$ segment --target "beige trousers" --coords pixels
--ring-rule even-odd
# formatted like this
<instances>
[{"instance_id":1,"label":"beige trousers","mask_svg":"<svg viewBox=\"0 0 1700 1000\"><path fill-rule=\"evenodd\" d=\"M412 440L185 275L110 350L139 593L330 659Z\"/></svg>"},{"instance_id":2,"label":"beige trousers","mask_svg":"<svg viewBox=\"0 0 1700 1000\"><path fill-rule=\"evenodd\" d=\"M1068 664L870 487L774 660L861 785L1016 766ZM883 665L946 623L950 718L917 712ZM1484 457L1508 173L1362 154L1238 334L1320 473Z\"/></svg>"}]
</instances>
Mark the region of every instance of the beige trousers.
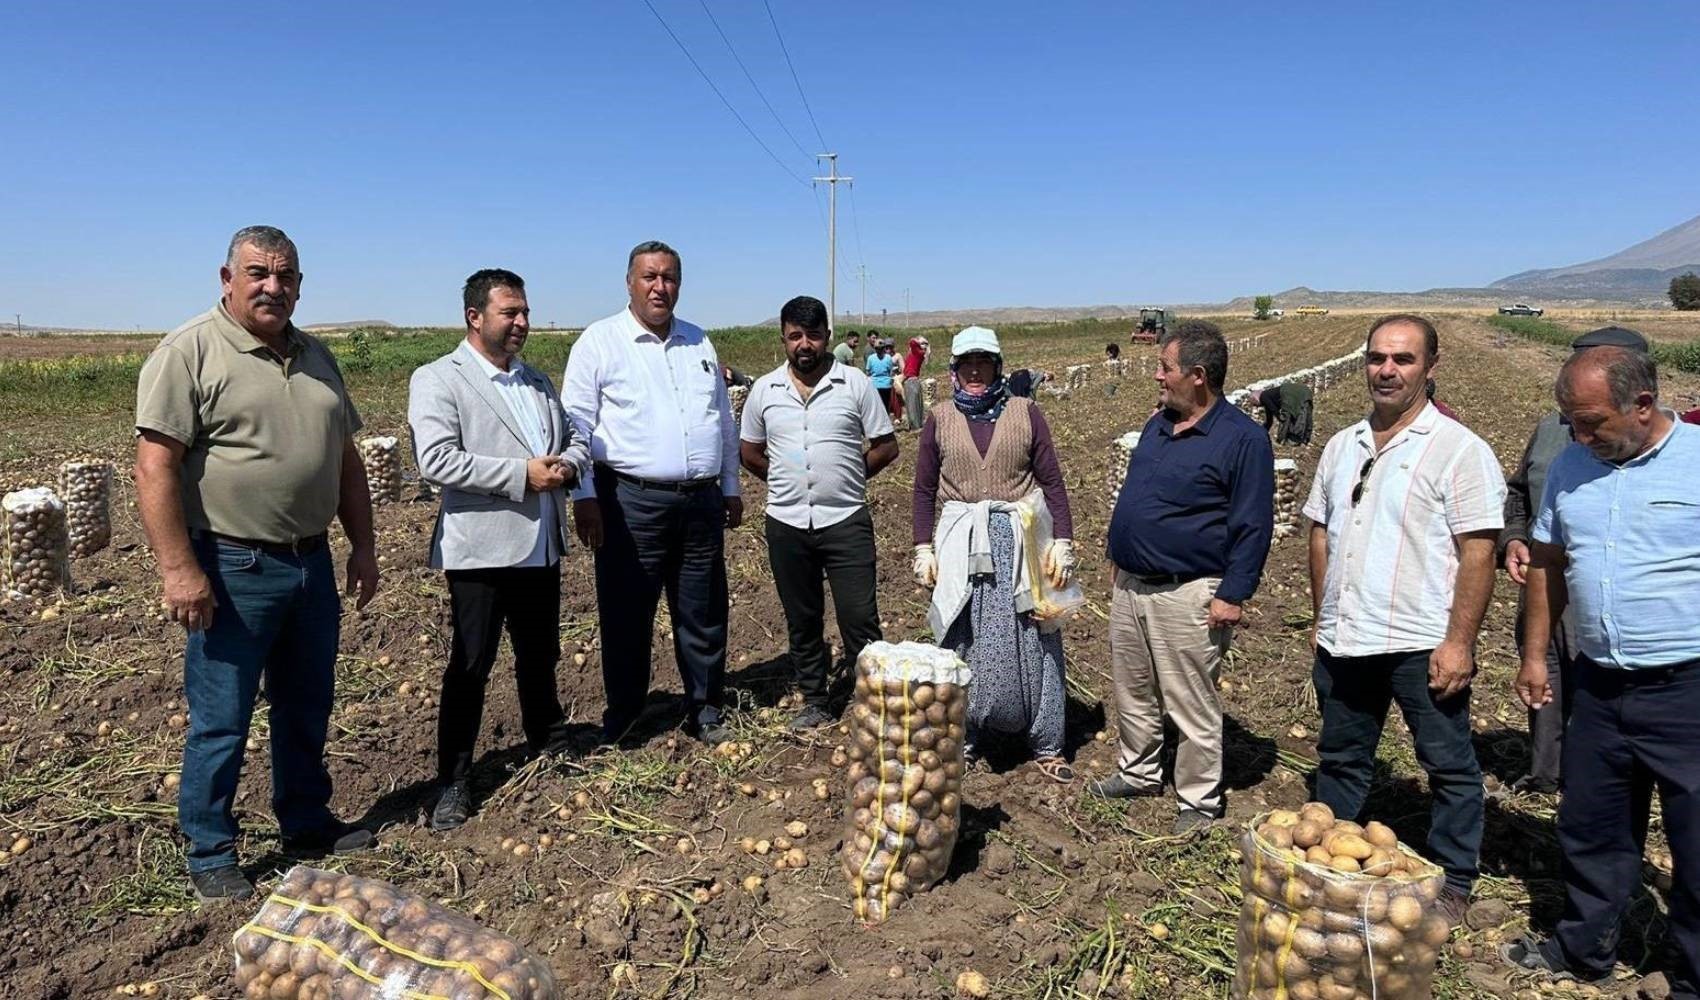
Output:
<instances>
[{"instance_id":1,"label":"beige trousers","mask_svg":"<svg viewBox=\"0 0 1700 1000\"><path fill-rule=\"evenodd\" d=\"M1213 576L1178 585L1148 585L1117 569L1109 615L1111 663L1120 747L1118 766L1122 778L1138 788L1160 787L1163 716L1167 713L1179 732L1174 781L1180 808L1216 816L1222 812L1223 710L1217 685L1221 664L1231 639L1231 627L1207 628L1207 607L1221 579Z\"/></svg>"}]
</instances>

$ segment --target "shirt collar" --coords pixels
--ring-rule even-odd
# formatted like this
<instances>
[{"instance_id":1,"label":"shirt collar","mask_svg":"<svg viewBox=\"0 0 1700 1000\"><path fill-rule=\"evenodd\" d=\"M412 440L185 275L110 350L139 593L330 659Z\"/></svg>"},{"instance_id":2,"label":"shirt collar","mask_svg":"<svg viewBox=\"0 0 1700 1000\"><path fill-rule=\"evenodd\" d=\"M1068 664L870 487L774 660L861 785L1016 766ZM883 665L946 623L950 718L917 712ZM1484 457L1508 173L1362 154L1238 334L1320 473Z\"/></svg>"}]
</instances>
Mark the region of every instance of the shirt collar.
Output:
<instances>
[{"instance_id":1,"label":"shirt collar","mask_svg":"<svg viewBox=\"0 0 1700 1000\"><path fill-rule=\"evenodd\" d=\"M244 353L271 352L270 347L239 324L229 312L227 307L221 298L215 310L215 326L220 333L235 350ZM296 357L305 347L304 336L291 323L285 329L285 352L288 357Z\"/></svg>"},{"instance_id":2,"label":"shirt collar","mask_svg":"<svg viewBox=\"0 0 1700 1000\"><path fill-rule=\"evenodd\" d=\"M638 320L629 305L622 311L629 325L633 341L641 341L647 338L658 343L686 342L681 336L685 330L685 324L681 323L675 315L670 322L669 334L665 341L650 330Z\"/></svg>"},{"instance_id":3,"label":"shirt collar","mask_svg":"<svg viewBox=\"0 0 1700 1000\"><path fill-rule=\"evenodd\" d=\"M789 362L781 364L766 376L765 380L770 387L787 391L800 400L800 394L790 376ZM827 383L841 385L845 383L844 365L829 356L828 360L832 363L830 369L815 386L816 393Z\"/></svg>"},{"instance_id":4,"label":"shirt collar","mask_svg":"<svg viewBox=\"0 0 1700 1000\"><path fill-rule=\"evenodd\" d=\"M510 359L509 369L504 371L496 366L471 346L468 341L463 340L459 346L459 350L474 361L489 379L500 381L505 380L522 380L524 364L518 357Z\"/></svg>"},{"instance_id":5,"label":"shirt collar","mask_svg":"<svg viewBox=\"0 0 1700 1000\"><path fill-rule=\"evenodd\" d=\"M1226 403L1225 397L1218 396L1211 406L1189 430L1189 433L1196 433L1208 436L1214 425L1221 416L1221 409ZM1166 408L1160 411L1162 423L1160 425L1161 432L1167 436L1174 437L1175 422Z\"/></svg>"},{"instance_id":6,"label":"shirt collar","mask_svg":"<svg viewBox=\"0 0 1700 1000\"><path fill-rule=\"evenodd\" d=\"M1425 401L1422 409L1414 420L1391 439L1388 443L1389 448L1408 434L1427 434L1433 431L1441 418L1441 414L1431 401ZM1365 444L1373 450L1373 430L1370 423L1370 418L1366 416L1356 427L1358 441Z\"/></svg>"}]
</instances>

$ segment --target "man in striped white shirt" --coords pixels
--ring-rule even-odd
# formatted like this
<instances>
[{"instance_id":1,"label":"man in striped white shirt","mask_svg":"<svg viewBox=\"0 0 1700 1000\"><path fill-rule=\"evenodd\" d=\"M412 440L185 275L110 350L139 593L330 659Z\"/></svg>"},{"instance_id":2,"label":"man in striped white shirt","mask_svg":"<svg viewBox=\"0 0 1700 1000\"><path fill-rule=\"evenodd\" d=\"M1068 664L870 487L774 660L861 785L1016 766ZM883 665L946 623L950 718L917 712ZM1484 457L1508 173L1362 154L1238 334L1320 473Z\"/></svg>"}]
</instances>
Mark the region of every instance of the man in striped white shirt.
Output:
<instances>
[{"instance_id":1,"label":"man in striped white shirt","mask_svg":"<svg viewBox=\"0 0 1700 1000\"><path fill-rule=\"evenodd\" d=\"M1368 795L1385 714L1395 700L1408 725L1434 797L1427 854L1445 869L1447 886L1440 903L1454 921L1460 920L1476 877L1483 822L1483 782L1471 739L1469 704L1475 641L1493 586L1495 545L1506 489L1500 465L1488 445L1460 423L1444 418L1426 397L1425 385L1438 359L1438 335L1432 323L1419 315L1395 314L1376 321L1365 345L1365 373L1373 409L1368 417L1331 438L1322 454L1304 514L1312 521L1309 548L1316 657L1314 675L1322 717L1315 795L1341 818L1358 818Z\"/></svg>"}]
</instances>

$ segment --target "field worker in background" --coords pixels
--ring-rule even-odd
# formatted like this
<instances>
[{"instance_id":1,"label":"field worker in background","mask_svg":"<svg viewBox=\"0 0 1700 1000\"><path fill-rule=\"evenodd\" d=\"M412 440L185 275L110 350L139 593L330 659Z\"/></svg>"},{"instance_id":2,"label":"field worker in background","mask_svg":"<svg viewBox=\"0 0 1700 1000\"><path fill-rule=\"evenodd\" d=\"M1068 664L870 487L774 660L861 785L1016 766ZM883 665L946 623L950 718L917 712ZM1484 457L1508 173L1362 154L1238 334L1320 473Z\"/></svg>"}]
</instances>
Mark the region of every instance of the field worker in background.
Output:
<instances>
[{"instance_id":1,"label":"field worker in background","mask_svg":"<svg viewBox=\"0 0 1700 1000\"><path fill-rule=\"evenodd\" d=\"M1105 354L1107 361L1116 361L1120 359L1120 348L1119 344L1113 342L1106 345Z\"/></svg>"},{"instance_id":2,"label":"field worker in background","mask_svg":"<svg viewBox=\"0 0 1700 1000\"><path fill-rule=\"evenodd\" d=\"M607 741L623 739L641 714L647 698L656 607L662 591L666 592L684 693L686 731L710 744L730 738L720 710L726 659L728 599L723 532L741 524L743 509L738 474L737 433L716 352L700 328L674 316L682 276L679 254L663 242L649 241L634 247L627 260L628 307L587 327L571 350L561 392L569 416L589 441L594 473L573 490L575 529L582 543L594 548L603 673L607 702L603 723Z\"/></svg>"},{"instance_id":3,"label":"field worker in background","mask_svg":"<svg viewBox=\"0 0 1700 1000\"><path fill-rule=\"evenodd\" d=\"M870 341L873 351L865 359L865 370L889 415L894 412L894 395L893 391L895 375L899 368L899 361L892 355L890 343L872 337Z\"/></svg>"},{"instance_id":4,"label":"field worker in background","mask_svg":"<svg viewBox=\"0 0 1700 1000\"><path fill-rule=\"evenodd\" d=\"M951 405L933 407L921 432L913 499L914 574L917 584L934 589L928 618L939 645L954 650L973 669L964 752L970 761L983 751L980 742L993 733L1022 734L1042 773L1059 782L1073 781L1073 770L1063 756L1066 691L1060 622L1035 619L1029 574L1042 571L1057 590L1068 585L1074 566L1072 516L1050 429L1034 403L1006 394L999 341L989 328L968 327L953 338L951 367L954 389ZM1029 565L1030 529L1055 539L1042 551L1040 568Z\"/></svg>"},{"instance_id":5,"label":"field worker in background","mask_svg":"<svg viewBox=\"0 0 1700 1000\"><path fill-rule=\"evenodd\" d=\"M1538 421L1517 468L1507 482L1503 529L1498 540L1499 561L1512 581L1524 588L1530 558L1529 527L1539 510L1549 467L1573 441L1569 421L1556 409ZM1546 650L1547 675L1553 701L1538 709L1530 709L1528 719L1531 748L1530 771L1510 785L1511 792L1550 794L1559 790L1562 749L1574 663L1567 625L1557 617ZM1571 344L1575 353L1598 346L1614 346L1647 353L1649 344L1640 333L1617 327L1607 327L1581 335ZM1527 645L1523 631L1525 597L1520 593L1516 638L1519 649Z\"/></svg>"},{"instance_id":6,"label":"field worker in background","mask_svg":"<svg viewBox=\"0 0 1700 1000\"><path fill-rule=\"evenodd\" d=\"M567 545L566 493L589 469L589 447L575 432L548 377L518 359L528 336L530 311L522 279L508 270L490 269L473 273L462 288L467 337L452 352L414 371L410 383L408 418L420 478L443 491L430 549L429 567L445 571L453 619L451 647L438 704L438 778L443 788L430 819L433 830L463 826L471 814L470 776L487 686L504 626L510 637L522 724L531 753L565 750L565 718L555 686L559 656L560 562Z\"/></svg>"},{"instance_id":7,"label":"field worker in background","mask_svg":"<svg viewBox=\"0 0 1700 1000\"><path fill-rule=\"evenodd\" d=\"M1116 565L1110 609L1111 660L1120 747L1117 773L1090 786L1091 793L1114 799L1162 793L1163 715L1173 720L1180 735L1173 773L1179 809L1174 832L1184 834L1208 825L1223 814L1223 709L1218 685L1220 669L1245 603L1257 589L1273 534L1274 457L1267 433L1222 396L1228 365L1228 346L1216 325L1196 320L1177 324L1161 338L1156 376L1161 410L1147 422L1133 452L1107 534L1109 554Z\"/></svg>"},{"instance_id":8,"label":"field worker in background","mask_svg":"<svg viewBox=\"0 0 1700 1000\"><path fill-rule=\"evenodd\" d=\"M1619 347L1598 347L1571 355L1557 379L1556 397L1577 439L1552 463L1534 526L1525 597L1525 643L1515 691L1530 708L1541 708L1553 698L1544 647L1556 621L1569 610L1576 663L1556 825L1567 901L1549 940L1512 942L1501 953L1520 969L1556 978L1607 980L1613 974L1622 918L1640 882L1650 804L1645 785L1657 785L1662 803L1662 821L1674 861L1667 928L1677 963L1670 977L1670 997L1692 1000L1700 995L1700 724L1700 634L1695 612L1700 586L1700 429L1679 422L1659 402L1656 367L1648 353Z\"/></svg>"},{"instance_id":9,"label":"field worker in background","mask_svg":"<svg viewBox=\"0 0 1700 1000\"><path fill-rule=\"evenodd\" d=\"M858 366L857 357L860 339L859 335L856 331L852 330L847 333L842 341L834 347L833 352L834 358L837 363L854 367Z\"/></svg>"},{"instance_id":10,"label":"field worker in background","mask_svg":"<svg viewBox=\"0 0 1700 1000\"><path fill-rule=\"evenodd\" d=\"M1292 446L1308 445L1313 435L1314 395L1310 387L1297 380L1290 380L1263 389L1256 396L1257 405L1263 410L1263 427L1266 433L1274 425L1276 443Z\"/></svg>"},{"instance_id":11,"label":"field worker in background","mask_svg":"<svg viewBox=\"0 0 1700 1000\"><path fill-rule=\"evenodd\" d=\"M909 340L905 357L902 364L902 389L905 418L904 426L909 430L919 430L924 423L925 413L922 378L923 367L930 356L930 344L926 337L916 337Z\"/></svg>"},{"instance_id":12,"label":"field worker in background","mask_svg":"<svg viewBox=\"0 0 1700 1000\"><path fill-rule=\"evenodd\" d=\"M363 608L377 590L379 576L367 480L352 437L362 425L329 349L291 324L302 277L297 249L283 232L267 225L239 229L229 244L219 303L164 337L142 367L137 391L135 480L141 519L162 578L164 607L188 632L184 671L189 716L178 804L192 884L199 899L248 898L254 887L238 867L233 809L254 703L263 682L270 709L272 803L286 852L345 853L372 845L372 833L339 820L328 808L333 788L324 761L342 613L326 531L335 516L353 546L346 567L347 587Z\"/></svg>"},{"instance_id":13,"label":"field worker in background","mask_svg":"<svg viewBox=\"0 0 1700 1000\"><path fill-rule=\"evenodd\" d=\"M899 455L891 423L866 375L853 366L838 363L827 349L829 315L820 300L802 295L787 302L780 312L781 338L788 361L755 382L742 412L741 457L743 466L768 484L765 530L770 565L788 628L790 657L805 704L790 726L795 730L811 729L838 721L829 704L831 654L824 642L824 579L831 587L845 659L853 663L864 646L881 638L876 589L876 548L873 522L866 505L866 482Z\"/></svg>"},{"instance_id":14,"label":"field worker in background","mask_svg":"<svg viewBox=\"0 0 1700 1000\"><path fill-rule=\"evenodd\" d=\"M1429 378L1425 385L1425 394L1428 400L1441 415L1454 420L1459 419L1455 411L1445 403L1437 398L1437 385L1434 379Z\"/></svg>"},{"instance_id":15,"label":"field worker in background","mask_svg":"<svg viewBox=\"0 0 1700 1000\"><path fill-rule=\"evenodd\" d=\"M1476 637L1492 590L1494 541L1503 523L1504 479L1490 447L1460 423L1443 417L1429 402L1424 387L1438 359L1439 337L1432 324L1420 315L1396 314L1377 319L1368 336L1363 363L1372 409L1367 418L1333 436L1324 448L1303 513L1310 520L1309 557L1316 653L1314 676L1322 719L1315 795L1341 818L1356 819L1364 810L1387 709L1396 701L1412 733L1417 758L1427 775L1433 801L1426 855L1446 871L1446 886L1438 902L1454 924L1461 918L1477 875L1484 811L1482 776L1473 745L1469 707Z\"/></svg>"}]
</instances>

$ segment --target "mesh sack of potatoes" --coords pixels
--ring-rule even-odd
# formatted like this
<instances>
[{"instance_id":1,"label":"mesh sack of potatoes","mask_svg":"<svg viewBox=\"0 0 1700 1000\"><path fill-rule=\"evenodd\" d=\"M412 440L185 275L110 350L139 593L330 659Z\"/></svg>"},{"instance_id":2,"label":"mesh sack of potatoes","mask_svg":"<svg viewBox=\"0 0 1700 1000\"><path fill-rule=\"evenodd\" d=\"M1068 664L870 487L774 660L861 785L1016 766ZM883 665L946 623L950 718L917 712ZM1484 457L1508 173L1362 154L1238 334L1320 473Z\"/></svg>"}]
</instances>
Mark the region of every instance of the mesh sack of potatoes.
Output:
<instances>
[{"instance_id":1,"label":"mesh sack of potatoes","mask_svg":"<svg viewBox=\"0 0 1700 1000\"><path fill-rule=\"evenodd\" d=\"M1298 811L1278 810L1256 817L1243 835L1241 880L1243 899L1238 929L1238 960L1233 997L1262 1000L1427 1000L1438 954L1451 929L1436 903L1445 883L1442 871L1401 844L1391 829L1375 821L1364 826L1335 819L1325 804L1310 802Z\"/></svg>"},{"instance_id":2,"label":"mesh sack of potatoes","mask_svg":"<svg viewBox=\"0 0 1700 1000\"><path fill-rule=\"evenodd\" d=\"M111 540L110 496L114 468L110 462L90 459L74 459L60 465L60 495L65 505L68 540L68 555L73 559L86 557L106 548Z\"/></svg>"},{"instance_id":3,"label":"mesh sack of potatoes","mask_svg":"<svg viewBox=\"0 0 1700 1000\"><path fill-rule=\"evenodd\" d=\"M843 867L849 881L856 917L867 922L882 921L909 897L928 888L946 874L960 824L963 748L970 670L952 651L916 642L890 643L881 641L867 645L858 658L848 754L849 814L842 852Z\"/></svg>"},{"instance_id":4,"label":"mesh sack of potatoes","mask_svg":"<svg viewBox=\"0 0 1700 1000\"><path fill-rule=\"evenodd\" d=\"M362 439L358 442L358 449L366 475L372 500L378 503L399 502L402 497L402 462L398 438L391 436L375 436Z\"/></svg>"},{"instance_id":5,"label":"mesh sack of potatoes","mask_svg":"<svg viewBox=\"0 0 1700 1000\"><path fill-rule=\"evenodd\" d=\"M927 377L922 381L923 398L926 405L930 407L936 403L938 381L936 377Z\"/></svg>"},{"instance_id":6,"label":"mesh sack of potatoes","mask_svg":"<svg viewBox=\"0 0 1700 1000\"><path fill-rule=\"evenodd\" d=\"M371 1000L406 997L415 1000L536 1000L558 996L553 976L546 964L508 937L380 880L295 866L252 919L234 934L235 981L245 998L280 1000Z\"/></svg>"},{"instance_id":7,"label":"mesh sack of potatoes","mask_svg":"<svg viewBox=\"0 0 1700 1000\"><path fill-rule=\"evenodd\" d=\"M0 498L0 521L4 534L4 585L8 592L28 597L47 598L70 586L66 506L52 490L45 488L32 488L8 493Z\"/></svg>"},{"instance_id":8,"label":"mesh sack of potatoes","mask_svg":"<svg viewBox=\"0 0 1700 1000\"><path fill-rule=\"evenodd\" d=\"M1297 462L1292 459L1275 459L1274 464L1275 492L1274 503L1274 533L1277 538L1287 537L1297 533L1302 500L1299 496L1300 485Z\"/></svg>"},{"instance_id":9,"label":"mesh sack of potatoes","mask_svg":"<svg viewBox=\"0 0 1700 1000\"><path fill-rule=\"evenodd\" d=\"M735 420L740 420L743 407L748 395L748 388L743 386L731 386L727 388L732 411Z\"/></svg>"}]
</instances>

